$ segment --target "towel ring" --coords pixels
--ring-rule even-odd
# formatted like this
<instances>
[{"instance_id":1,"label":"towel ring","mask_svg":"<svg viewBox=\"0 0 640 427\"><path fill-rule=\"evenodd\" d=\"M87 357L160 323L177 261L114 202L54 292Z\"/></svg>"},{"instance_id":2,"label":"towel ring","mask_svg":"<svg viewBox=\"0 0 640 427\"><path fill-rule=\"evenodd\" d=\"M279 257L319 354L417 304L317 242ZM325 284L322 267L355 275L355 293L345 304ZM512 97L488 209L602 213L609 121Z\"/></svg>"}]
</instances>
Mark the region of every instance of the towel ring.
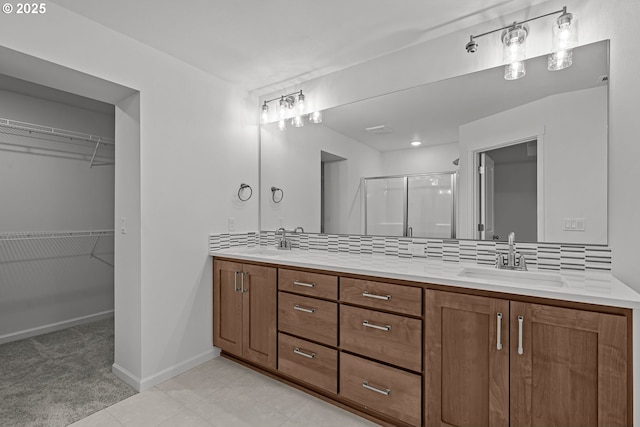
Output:
<instances>
[{"instance_id":1,"label":"towel ring","mask_svg":"<svg viewBox=\"0 0 640 427\"><path fill-rule=\"evenodd\" d=\"M271 187L272 195L272 199L274 203L280 203L282 200L284 196L284 193L282 189L273 186ZM280 192L280 196L279 198L276 196L277 192Z\"/></svg>"},{"instance_id":2,"label":"towel ring","mask_svg":"<svg viewBox=\"0 0 640 427\"><path fill-rule=\"evenodd\" d=\"M250 185L243 183L241 183L237 194L239 199L240 200L244 202L244 201L248 201L252 196L252 189ZM248 197L244 198L242 196L243 190L247 189L248 188L249 189L249 193Z\"/></svg>"}]
</instances>

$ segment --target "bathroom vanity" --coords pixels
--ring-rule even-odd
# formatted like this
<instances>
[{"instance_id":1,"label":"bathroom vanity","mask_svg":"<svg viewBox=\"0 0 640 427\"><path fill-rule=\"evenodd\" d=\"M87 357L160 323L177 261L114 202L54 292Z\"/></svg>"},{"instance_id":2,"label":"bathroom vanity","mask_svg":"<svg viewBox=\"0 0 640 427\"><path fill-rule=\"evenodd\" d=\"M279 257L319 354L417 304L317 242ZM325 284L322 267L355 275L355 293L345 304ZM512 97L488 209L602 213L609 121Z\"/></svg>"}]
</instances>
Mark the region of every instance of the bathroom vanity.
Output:
<instances>
[{"instance_id":1,"label":"bathroom vanity","mask_svg":"<svg viewBox=\"0 0 640 427\"><path fill-rule=\"evenodd\" d=\"M223 355L384 425L421 426L524 426L535 425L627 426L633 424L632 331L632 311L640 307L640 296L608 273L572 272L511 272L460 263L302 250L278 251L267 246L213 251L213 344L221 349Z\"/></svg>"}]
</instances>

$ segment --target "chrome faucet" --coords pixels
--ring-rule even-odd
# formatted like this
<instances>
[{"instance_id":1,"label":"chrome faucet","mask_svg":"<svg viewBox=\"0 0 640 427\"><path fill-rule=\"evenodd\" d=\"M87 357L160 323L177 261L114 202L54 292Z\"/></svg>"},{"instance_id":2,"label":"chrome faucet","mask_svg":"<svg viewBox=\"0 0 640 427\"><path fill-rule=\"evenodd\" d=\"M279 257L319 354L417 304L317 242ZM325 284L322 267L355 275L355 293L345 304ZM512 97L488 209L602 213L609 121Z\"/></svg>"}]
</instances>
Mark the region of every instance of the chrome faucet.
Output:
<instances>
[{"instance_id":1,"label":"chrome faucet","mask_svg":"<svg viewBox=\"0 0 640 427\"><path fill-rule=\"evenodd\" d=\"M290 240L286 238L286 232L285 228L281 227L276 231L276 235L281 234L281 237L278 243L277 249L282 250L291 250L291 242Z\"/></svg>"},{"instance_id":2,"label":"chrome faucet","mask_svg":"<svg viewBox=\"0 0 640 427\"><path fill-rule=\"evenodd\" d=\"M515 233L511 232L508 236L508 254L500 253L496 254L496 268L501 269L518 270L527 271L526 260L524 255L518 253L515 249Z\"/></svg>"},{"instance_id":3,"label":"chrome faucet","mask_svg":"<svg viewBox=\"0 0 640 427\"><path fill-rule=\"evenodd\" d=\"M297 226L294 230L293 232L296 233L301 232L299 233L304 233L304 228L301 226Z\"/></svg>"}]
</instances>

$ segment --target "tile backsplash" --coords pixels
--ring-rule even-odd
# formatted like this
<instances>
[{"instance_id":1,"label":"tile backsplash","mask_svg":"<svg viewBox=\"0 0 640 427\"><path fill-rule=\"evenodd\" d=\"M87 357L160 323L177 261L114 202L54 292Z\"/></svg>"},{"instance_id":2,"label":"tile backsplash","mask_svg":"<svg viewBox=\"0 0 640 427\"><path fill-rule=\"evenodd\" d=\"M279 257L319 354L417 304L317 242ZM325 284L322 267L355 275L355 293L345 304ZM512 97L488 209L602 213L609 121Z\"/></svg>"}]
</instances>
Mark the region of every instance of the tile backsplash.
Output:
<instances>
[{"instance_id":1,"label":"tile backsplash","mask_svg":"<svg viewBox=\"0 0 640 427\"><path fill-rule=\"evenodd\" d=\"M507 252L508 246L506 242L396 237L348 235L337 235L306 233L297 234L287 234L294 249L305 250L315 250L361 254L376 254L406 258L411 258L494 265L496 252ZM516 243L516 249L525 256L528 266L543 270L611 271L612 254L609 246L548 243ZM241 246L275 246L279 238L273 231L224 234L210 234L209 239L209 250L214 251Z\"/></svg>"}]
</instances>

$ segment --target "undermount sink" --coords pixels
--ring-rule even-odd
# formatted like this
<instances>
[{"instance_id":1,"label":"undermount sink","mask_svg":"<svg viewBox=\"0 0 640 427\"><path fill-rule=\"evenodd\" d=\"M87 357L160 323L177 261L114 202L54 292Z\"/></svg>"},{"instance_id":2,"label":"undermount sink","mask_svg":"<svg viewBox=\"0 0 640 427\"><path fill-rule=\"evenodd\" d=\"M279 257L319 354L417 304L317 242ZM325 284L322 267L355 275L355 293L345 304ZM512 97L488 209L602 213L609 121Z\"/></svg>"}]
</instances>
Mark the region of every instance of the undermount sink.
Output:
<instances>
[{"instance_id":1,"label":"undermount sink","mask_svg":"<svg viewBox=\"0 0 640 427\"><path fill-rule=\"evenodd\" d=\"M457 276L473 279L477 279L507 283L515 285L520 285L538 287L567 287L566 283L561 276L553 274L527 271L490 269L476 268L469 267L462 270Z\"/></svg>"},{"instance_id":2,"label":"undermount sink","mask_svg":"<svg viewBox=\"0 0 640 427\"><path fill-rule=\"evenodd\" d=\"M243 254L252 255L266 256L273 257L277 257L291 251L279 250L272 247L253 247L251 248L247 248L242 251Z\"/></svg>"}]
</instances>

